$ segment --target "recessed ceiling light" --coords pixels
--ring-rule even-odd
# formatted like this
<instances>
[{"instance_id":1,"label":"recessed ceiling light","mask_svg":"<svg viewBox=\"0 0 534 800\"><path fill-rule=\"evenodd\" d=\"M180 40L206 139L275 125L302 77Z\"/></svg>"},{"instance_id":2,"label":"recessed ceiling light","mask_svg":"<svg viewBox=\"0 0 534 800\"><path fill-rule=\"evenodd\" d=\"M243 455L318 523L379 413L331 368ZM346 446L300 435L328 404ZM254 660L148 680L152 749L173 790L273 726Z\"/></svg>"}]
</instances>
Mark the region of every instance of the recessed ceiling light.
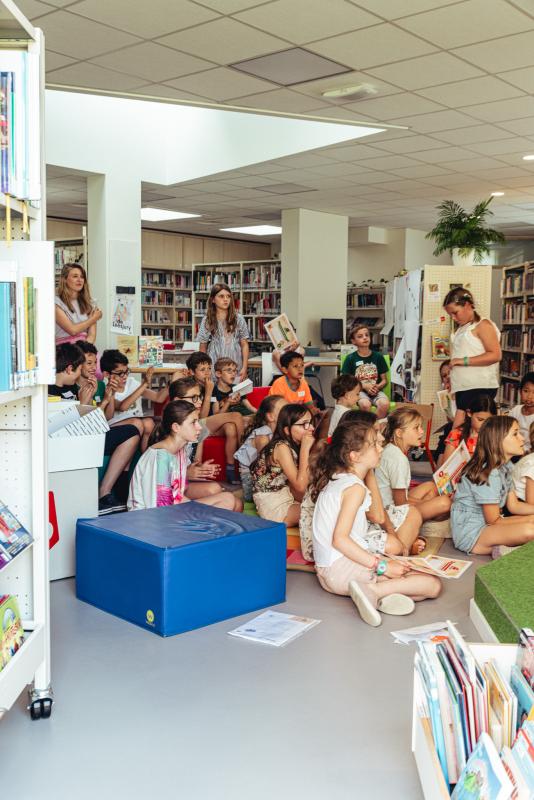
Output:
<instances>
[{"instance_id":1,"label":"recessed ceiling light","mask_svg":"<svg viewBox=\"0 0 534 800\"><path fill-rule=\"evenodd\" d=\"M534 160L534 155L532 154L528 155L526 155L521 158L526 161L530 161Z\"/></svg>"},{"instance_id":2,"label":"recessed ceiling light","mask_svg":"<svg viewBox=\"0 0 534 800\"><path fill-rule=\"evenodd\" d=\"M505 193L502 191L493 191L495 192L491 192L491 196L496 197L504 196Z\"/></svg>"},{"instance_id":3,"label":"recessed ceiling light","mask_svg":"<svg viewBox=\"0 0 534 800\"><path fill-rule=\"evenodd\" d=\"M141 208L141 220L148 221L154 222L159 221L165 221L198 217L202 215L197 214L174 211L164 209L149 207Z\"/></svg>"},{"instance_id":4,"label":"recessed ceiling light","mask_svg":"<svg viewBox=\"0 0 534 800\"><path fill-rule=\"evenodd\" d=\"M219 230L223 231L239 233L257 236L278 235L282 233L282 229L280 226L264 225L256 225L254 226L250 226L226 228L222 228Z\"/></svg>"}]
</instances>

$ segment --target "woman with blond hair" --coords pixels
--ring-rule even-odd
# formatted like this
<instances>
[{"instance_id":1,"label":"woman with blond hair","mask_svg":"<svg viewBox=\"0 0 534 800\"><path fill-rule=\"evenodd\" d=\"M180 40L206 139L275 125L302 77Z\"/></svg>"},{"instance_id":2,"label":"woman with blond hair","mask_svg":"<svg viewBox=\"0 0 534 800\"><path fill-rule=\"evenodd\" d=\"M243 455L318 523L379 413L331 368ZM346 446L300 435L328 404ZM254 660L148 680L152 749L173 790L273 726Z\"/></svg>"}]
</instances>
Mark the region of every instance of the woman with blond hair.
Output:
<instances>
[{"instance_id":1,"label":"woman with blond hair","mask_svg":"<svg viewBox=\"0 0 534 800\"><path fill-rule=\"evenodd\" d=\"M55 302L55 334L56 344L84 339L91 343L95 341L98 320L102 317L102 313L91 298L86 272L80 264L68 263L63 266L60 276Z\"/></svg>"}]
</instances>

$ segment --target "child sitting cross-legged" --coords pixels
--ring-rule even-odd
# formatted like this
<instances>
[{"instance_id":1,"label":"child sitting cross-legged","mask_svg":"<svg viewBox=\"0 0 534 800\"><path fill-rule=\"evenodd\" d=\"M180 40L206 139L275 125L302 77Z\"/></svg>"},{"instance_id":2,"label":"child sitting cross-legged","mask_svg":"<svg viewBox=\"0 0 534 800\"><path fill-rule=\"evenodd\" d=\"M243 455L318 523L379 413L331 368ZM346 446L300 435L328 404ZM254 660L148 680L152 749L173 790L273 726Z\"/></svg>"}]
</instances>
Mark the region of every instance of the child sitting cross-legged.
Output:
<instances>
[{"instance_id":1,"label":"child sitting cross-legged","mask_svg":"<svg viewBox=\"0 0 534 800\"><path fill-rule=\"evenodd\" d=\"M482 425L473 457L465 468L455 493L451 511L451 531L455 547L468 553L491 554L493 548L499 548L497 555L503 554L500 548L518 546L534 539L534 514L518 515L512 511L517 496L512 492L512 458L524 454L523 440L517 420L508 416L493 416ZM505 517L501 515L503 508L511 500L509 509L515 515Z\"/></svg>"},{"instance_id":2,"label":"child sitting cross-legged","mask_svg":"<svg viewBox=\"0 0 534 800\"><path fill-rule=\"evenodd\" d=\"M283 396L289 404L299 404L306 405L314 415L318 410L314 405L309 386L304 377L304 359L302 355L295 351L289 351L282 354L280 358L280 368L283 374L272 383L269 394Z\"/></svg>"},{"instance_id":3,"label":"child sitting cross-legged","mask_svg":"<svg viewBox=\"0 0 534 800\"><path fill-rule=\"evenodd\" d=\"M513 489L509 496L507 505L509 511L513 514L534 514L534 422L530 425L529 434L529 452L514 465L512 473ZM525 450L527 450L526 442L525 444Z\"/></svg>"},{"instance_id":4,"label":"child sitting cross-legged","mask_svg":"<svg viewBox=\"0 0 534 800\"><path fill-rule=\"evenodd\" d=\"M128 500L128 511L146 509L183 503L188 501L187 492L187 459L185 451L186 444L196 441L201 430L198 410L188 401L172 401L164 409L161 422L155 429L150 440L149 447L137 464L132 478ZM214 494L196 499L201 503L234 511L242 511L241 501L230 492L221 491Z\"/></svg>"},{"instance_id":5,"label":"child sitting cross-legged","mask_svg":"<svg viewBox=\"0 0 534 800\"><path fill-rule=\"evenodd\" d=\"M338 424L346 412L355 407L359 399L361 387L359 381L354 375L343 374L338 376L332 381L331 389L332 396L336 402L329 422L328 437L331 437Z\"/></svg>"},{"instance_id":6,"label":"child sitting cross-legged","mask_svg":"<svg viewBox=\"0 0 534 800\"><path fill-rule=\"evenodd\" d=\"M381 452L380 437L371 420L361 419L342 423L334 431L330 445L323 448L314 466L311 480L312 498L316 502L313 518L313 549L318 580L324 590L339 595L350 595L364 621L373 626L381 625L380 612L398 615L412 613L415 601L437 597L441 590L441 583L437 577L411 571L407 565L389 560L372 551L368 534L369 526L366 515L372 504L372 494L367 483L368 473L376 468Z\"/></svg>"},{"instance_id":7,"label":"child sitting cross-legged","mask_svg":"<svg viewBox=\"0 0 534 800\"><path fill-rule=\"evenodd\" d=\"M350 340L356 347L356 351L348 355L345 359L341 370L342 374L350 374L355 375L361 385L361 390L358 405L361 410L370 411L372 404L376 406L378 418L383 418L387 416L390 404L389 399L383 390L387 383L388 375L387 363L381 353L371 350L371 335L368 326L363 324L356 324L350 332Z\"/></svg>"},{"instance_id":8,"label":"child sitting cross-legged","mask_svg":"<svg viewBox=\"0 0 534 800\"><path fill-rule=\"evenodd\" d=\"M528 372L523 377L520 384L520 398L521 402L510 410L509 414L518 421L523 438L525 442L525 451L531 450L530 437L530 433L531 426L534 422L534 372Z\"/></svg>"},{"instance_id":9,"label":"child sitting cross-legged","mask_svg":"<svg viewBox=\"0 0 534 800\"><path fill-rule=\"evenodd\" d=\"M212 370L212 362L210 356L203 352L196 352L187 358L186 362L190 375L195 378L201 388L202 400L200 408L200 419L211 436L223 436L225 440L226 479L231 483L240 483L235 471L234 456L243 435L245 423L242 414L235 412L214 413L214 405L213 398L214 384L211 376Z\"/></svg>"},{"instance_id":10,"label":"child sitting cross-legged","mask_svg":"<svg viewBox=\"0 0 534 800\"><path fill-rule=\"evenodd\" d=\"M239 470L243 491L243 499L248 502L252 501L252 481L250 471L250 466L257 458L259 453L271 439L275 430L280 410L287 404L285 398L275 395L269 395L263 399L256 414L251 418L245 431L242 444L235 454L235 459L239 464Z\"/></svg>"},{"instance_id":11,"label":"child sitting cross-legged","mask_svg":"<svg viewBox=\"0 0 534 800\"><path fill-rule=\"evenodd\" d=\"M109 384L111 379L115 377L117 387L110 402L110 410L108 418L110 426L114 427L118 425L135 425L141 437L141 449L143 453L147 448L149 438L154 428L154 419L150 416L144 416L142 405L142 398L159 403L164 402L168 396L168 387L161 388L157 391L150 389L154 372L153 367L149 367L140 382L131 375L127 357L118 350L109 349L102 353L100 364L105 381Z\"/></svg>"},{"instance_id":12,"label":"child sitting cross-legged","mask_svg":"<svg viewBox=\"0 0 534 800\"><path fill-rule=\"evenodd\" d=\"M215 375L217 380L213 390L213 396L216 400L213 404L213 413L237 412L245 416L255 414L257 410L250 402L245 395L243 398L239 393L234 393L233 387L236 382L238 366L236 362L227 357L221 357L215 362L214 369Z\"/></svg>"},{"instance_id":13,"label":"child sitting cross-legged","mask_svg":"<svg viewBox=\"0 0 534 800\"><path fill-rule=\"evenodd\" d=\"M314 442L312 414L306 406L292 403L285 406L280 410L275 430L270 442L262 449L257 458L250 466L252 481L253 499L260 517L292 526L298 525L300 513L301 501L308 484L308 472L309 454Z\"/></svg>"},{"instance_id":14,"label":"child sitting cross-legged","mask_svg":"<svg viewBox=\"0 0 534 800\"><path fill-rule=\"evenodd\" d=\"M443 456L443 462L457 449L461 441L465 442L469 454L472 456L475 450L479 432L482 425L486 420L492 416L496 415L497 411L494 400L485 394L480 394L471 401L471 408L466 410L466 417L464 423L460 426L452 429L445 441L445 450Z\"/></svg>"},{"instance_id":15,"label":"child sitting cross-legged","mask_svg":"<svg viewBox=\"0 0 534 800\"><path fill-rule=\"evenodd\" d=\"M423 441L423 419L417 410L401 406L389 415L384 432L386 444L376 471L378 485L386 510L391 506L414 505L421 514L423 521L446 519L449 514L451 501L447 495L439 495L433 481L423 483L410 490L411 476L410 464L407 455L410 449L421 445Z\"/></svg>"}]
</instances>

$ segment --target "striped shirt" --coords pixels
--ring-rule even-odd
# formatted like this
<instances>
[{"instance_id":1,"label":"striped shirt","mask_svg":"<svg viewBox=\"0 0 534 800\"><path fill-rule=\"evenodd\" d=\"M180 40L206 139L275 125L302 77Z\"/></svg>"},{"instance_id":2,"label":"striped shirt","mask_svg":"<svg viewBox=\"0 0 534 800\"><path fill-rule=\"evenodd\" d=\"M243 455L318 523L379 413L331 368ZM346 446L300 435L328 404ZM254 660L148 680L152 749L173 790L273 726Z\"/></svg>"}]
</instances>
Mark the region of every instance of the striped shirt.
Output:
<instances>
[{"instance_id":1,"label":"striped shirt","mask_svg":"<svg viewBox=\"0 0 534 800\"><path fill-rule=\"evenodd\" d=\"M237 363L238 373L241 369L243 364L242 359L242 353L240 343L242 339L251 339L247 323L241 314L237 314L237 324L234 332L228 332L226 328L226 321L217 321L217 330L213 335L207 326L207 317L203 316L196 339L200 342L208 342L208 347L207 351L212 360L213 364L220 358L225 357L231 359Z\"/></svg>"}]
</instances>

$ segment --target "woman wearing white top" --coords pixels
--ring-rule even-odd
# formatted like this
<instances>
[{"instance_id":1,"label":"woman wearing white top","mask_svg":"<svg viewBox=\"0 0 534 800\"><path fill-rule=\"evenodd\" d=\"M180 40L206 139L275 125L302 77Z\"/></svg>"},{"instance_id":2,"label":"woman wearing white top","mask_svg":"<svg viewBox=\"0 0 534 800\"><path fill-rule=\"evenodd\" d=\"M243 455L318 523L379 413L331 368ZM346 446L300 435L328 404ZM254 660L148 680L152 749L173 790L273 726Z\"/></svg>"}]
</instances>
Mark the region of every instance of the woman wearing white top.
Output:
<instances>
[{"instance_id":1,"label":"woman wearing white top","mask_svg":"<svg viewBox=\"0 0 534 800\"><path fill-rule=\"evenodd\" d=\"M465 417L465 411L469 409L474 396L485 394L494 400L499 386L499 363L502 357L500 342L500 332L495 324L489 319L480 317L475 308L475 302L471 292L461 287L450 290L444 299L443 307L458 327L451 337L451 389L455 397L457 410L453 423L453 428L463 424Z\"/></svg>"},{"instance_id":2,"label":"woman wearing white top","mask_svg":"<svg viewBox=\"0 0 534 800\"><path fill-rule=\"evenodd\" d=\"M91 298L86 272L81 265L70 263L64 265L60 275L57 292L55 299L55 338L57 344L81 339L85 339L91 343L95 341L98 320L102 317L102 313L95 305Z\"/></svg>"}]
</instances>

